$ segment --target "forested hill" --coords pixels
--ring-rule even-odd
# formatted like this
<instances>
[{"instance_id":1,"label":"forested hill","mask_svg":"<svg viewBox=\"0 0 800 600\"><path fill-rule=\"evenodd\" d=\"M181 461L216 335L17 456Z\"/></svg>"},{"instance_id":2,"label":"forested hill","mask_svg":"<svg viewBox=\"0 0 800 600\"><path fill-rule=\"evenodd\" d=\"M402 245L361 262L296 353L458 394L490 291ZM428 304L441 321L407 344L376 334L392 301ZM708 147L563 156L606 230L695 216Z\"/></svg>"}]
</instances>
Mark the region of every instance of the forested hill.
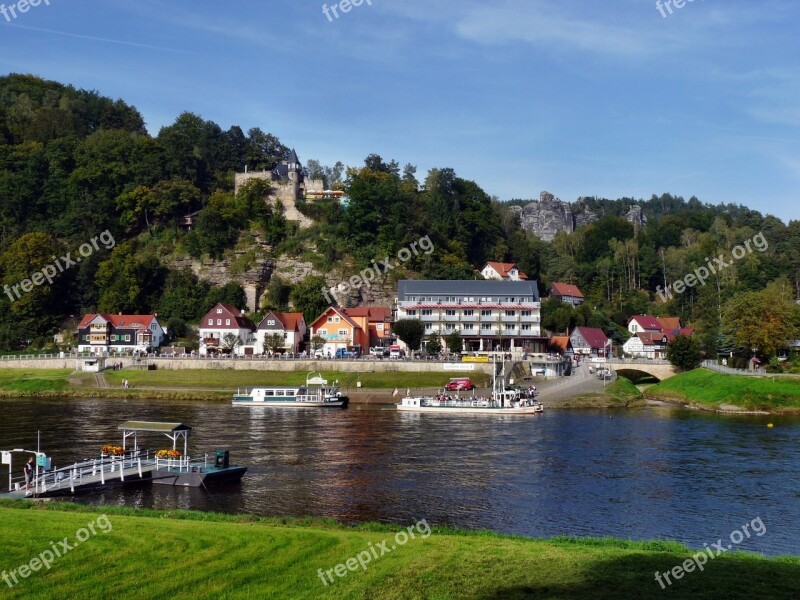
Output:
<instances>
[{"instance_id":1,"label":"forested hill","mask_svg":"<svg viewBox=\"0 0 800 600\"><path fill-rule=\"evenodd\" d=\"M88 91L26 75L0 77L0 275L5 293L0 294L0 351L42 344L85 312L156 313L176 331L197 320L216 300L244 305L243 290L235 283L217 287L197 278L185 264L225 262L231 274L244 273L261 259L277 264L298 260L313 267L305 281L270 280L260 309L293 307L310 315L326 304L319 290L429 235L434 251L417 255L390 272L388 277L473 278L486 260L515 262L544 288L552 281L576 282L588 297L589 312L547 315L553 328L591 322L616 332L631 313L670 312L707 331L710 339L719 333L720 311L737 292L759 291L781 276L790 296L796 293L800 276L800 227L739 207L708 207L697 201L663 197L642 203L649 218L647 226L636 229L622 218L615 201L591 199L602 211L600 220L548 244L525 233L508 207L446 166L417 177L416 168L370 154L361 166L346 169L305 159L307 175L346 192L347 203L332 198L296 203L311 224L301 228L276 205L264 202L265 187L250 186L234 197L234 172L269 170L290 156L290 147L260 128L228 130L187 112L152 137L135 107ZM655 287L682 276L710 257L729 250L761 231L769 242L769 250L750 253L722 273L711 285L696 287L662 304ZM97 244L72 265L58 259L105 233L114 240L113 248ZM20 291L19 283L56 262L60 269L52 281ZM182 228L183 216L197 213L192 231Z\"/></svg>"}]
</instances>

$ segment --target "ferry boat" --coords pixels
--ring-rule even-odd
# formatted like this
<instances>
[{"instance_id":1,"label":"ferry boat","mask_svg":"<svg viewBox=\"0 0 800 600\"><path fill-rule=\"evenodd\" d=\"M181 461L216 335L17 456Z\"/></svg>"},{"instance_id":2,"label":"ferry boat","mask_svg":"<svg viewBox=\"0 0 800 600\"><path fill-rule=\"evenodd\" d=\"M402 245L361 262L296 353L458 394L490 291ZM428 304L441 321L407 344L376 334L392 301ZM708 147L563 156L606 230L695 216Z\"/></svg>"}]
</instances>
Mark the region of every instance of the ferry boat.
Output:
<instances>
[{"instance_id":1,"label":"ferry boat","mask_svg":"<svg viewBox=\"0 0 800 600\"><path fill-rule=\"evenodd\" d=\"M530 415L544 412L544 408L541 402L536 401L535 396L531 398L525 398L518 390L505 390L502 385L505 380L505 363L499 381L494 367L493 390L490 397L462 397L458 395L454 397L448 395L443 392L434 397L426 396L415 397L409 396L403 399L396 407L398 411L419 412L454 413L475 414Z\"/></svg>"},{"instance_id":2,"label":"ferry boat","mask_svg":"<svg viewBox=\"0 0 800 600\"><path fill-rule=\"evenodd\" d=\"M339 387L327 385L327 381L320 376L311 379L307 378L305 385L297 387L287 386L265 387L239 390L234 394L232 404L237 405L262 406L290 408L346 408L349 402L349 398L341 393Z\"/></svg>"}]
</instances>

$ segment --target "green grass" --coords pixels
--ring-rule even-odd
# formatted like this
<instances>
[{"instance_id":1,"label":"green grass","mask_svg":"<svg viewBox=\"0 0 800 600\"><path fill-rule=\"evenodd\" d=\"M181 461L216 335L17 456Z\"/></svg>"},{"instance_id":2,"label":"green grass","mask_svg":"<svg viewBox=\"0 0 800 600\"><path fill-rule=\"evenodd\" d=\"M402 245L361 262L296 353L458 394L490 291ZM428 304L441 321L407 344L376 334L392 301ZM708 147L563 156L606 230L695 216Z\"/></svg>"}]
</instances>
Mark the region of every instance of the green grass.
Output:
<instances>
[{"instance_id":1,"label":"green grass","mask_svg":"<svg viewBox=\"0 0 800 600\"><path fill-rule=\"evenodd\" d=\"M67 379L72 371L65 369L32 369L28 370L18 369L0 369L0 390L11 392L19 392L30 393L63 391L68 385Z\"/></svg>"},{"instance_id":2,"label":"green grass","mask_svg":"<svg viewBox=\"0 0 800 600\"><path fill-rule=\"evenodd\" d=\"M654 578L655 571L665 572L687 560L694 552L673 542L635 542L613 539L559 538L547 541L499 535L487 532L466 532L434 528L427 538L424 524L415 530L416 538L397 546L394 537L404 526L369 525L347 528L323 519L291 519L239 517L177 511L168 513L120 508L92 508L50 503L29 508L25 504L0 502L0 539L4 540L0 571L12 571L51 547L52 540L75 539L78 531L90 523L108 525L97 518L106 513L111 531L95 534L53 563L51 569L34 572L10 589L0 580L5 598L129 598L154 599L167 598L340 599L506 599L517 598L588 599L595 600L632 598L675 599L786 599L800 597L800 558L767 559L743 553L728 553L708 562L703 572L691 572L663 591ZM373 546L380 555L379 544L386 541L389 552L375 559L324 586L317 570L329 570Z\"/></svg>"},{"instance_id":3,"label":"green grass","mask_svg":"<svg viewBox=\"0 0 800 600\"><path fill-rule=\"evenodd\" d=\"M105 371L104 375L110 384L119 387L125 378L136 387L151 387L185 389L217 389L229 391L241 387L284 385L299 385L305 383L307 372L293 371L280 371L210 370ZM363 389L388 389L412 387L441 387L452 377L464 376L464 373L433 372L422 373L400 372L367 372L358 374L345 372L323 371L322 376L330 382L338 380L342 387L356 388L356 379L360 379ZM488 384L489 376L484 374L469 374L475 384L484 385ZM363 368L368 369L370 364L366 363Z\"/></svg>"},{"instance_id":4,"label":"green grass","mask_svg":"<svg viewBox=\"0 0 800 600\"><path fill-rule=\"evenodd\" d=\"M676 400L716 409L722 404L734 405L744 410L761 410L777 412L792 412L800 410L800 378L772 377L753 377L723 374L705 369L696 369L689 372L679 374L647 389L647 396L667 400Z\"/></svg>"}]
</instances>

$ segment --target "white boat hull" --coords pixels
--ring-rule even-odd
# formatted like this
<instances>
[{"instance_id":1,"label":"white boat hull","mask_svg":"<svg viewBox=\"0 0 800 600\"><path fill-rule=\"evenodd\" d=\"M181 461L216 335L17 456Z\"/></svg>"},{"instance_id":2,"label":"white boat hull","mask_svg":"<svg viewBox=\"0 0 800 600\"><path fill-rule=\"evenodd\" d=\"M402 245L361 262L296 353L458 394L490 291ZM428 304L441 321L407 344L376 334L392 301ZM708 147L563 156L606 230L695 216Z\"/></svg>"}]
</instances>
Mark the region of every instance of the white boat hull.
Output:
<instances>
[{"instance_id":1,"label":"white boat hull","mask_svg":"<svg viewBox=\"0 0 800 600\"><path fill-rule=\"evenodd\" d=\"M348 400L324 402L310 402L288 401L273 401L269 402L248 400L242 400L234 399L232 404L238 406L250 406L265 407L288 408L304 409L319 408L342 408L348 405Z\"/></svg>"},{"instance_id":2,"label":"white boat hull","mask_svg":"<svg viewBox=\"0 0 800 600\"><path fill-rule=\"evenodd\" d=\"M422 412L446 414L474 414L511 415L531 415L543 412L541 407L504 408L496 407L456 407L434 406L405 406L401 404L396 406L398 411L413 412Z\"/></svg>"}]
</instances>

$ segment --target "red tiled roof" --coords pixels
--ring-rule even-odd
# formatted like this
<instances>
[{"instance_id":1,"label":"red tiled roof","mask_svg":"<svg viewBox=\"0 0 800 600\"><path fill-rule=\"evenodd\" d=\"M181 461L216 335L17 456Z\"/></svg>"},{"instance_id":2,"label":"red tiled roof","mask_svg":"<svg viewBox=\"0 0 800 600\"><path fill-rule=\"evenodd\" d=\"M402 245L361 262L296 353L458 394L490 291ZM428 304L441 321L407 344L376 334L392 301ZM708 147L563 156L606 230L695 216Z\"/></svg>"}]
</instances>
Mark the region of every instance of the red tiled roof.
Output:
<instances>
[{"instance_id":1,"label":"red tiled roof","mask_svg":"<svg viewBox=\"0 0 800 600\"><path fill-rule=\"evenodd\" d=\"M527 275L520 270L518 266L514 263L508 263L489 261L486 265L493 268L500 276L505 278L509 277L509 271L513 269L513 268L517 268L518 272L518 276L520 280L526 280L528 279Z\"/></svg>"},{"instance_id":2,"label":"red tiled roof","mask_svg":"<svg viewBox=\"0 0 800 600\"><path fill-rule=\"evenodd\" d=\"M649 332L639 332L635 335L642 341L642 343L647 346L652 345L664 345L665 339L670 340L669 336L663 333Z\"/></svg>"},{"instance_id":3,"label":"red tiled roof","mask_svg":"<svg viewBox=\"0 0 800 600\"><path fill-rule=\"evenodd\" d=\"M424 303L426 304L417 304L405 306L404 310L425 309L497 309L520 310L539 310L539 306L528 304L488 304L484 303L480 304L475 303L453 304L452 303L444 304Z\"/></svg>"},{"instance_id":4,"label":"red tiled roof","mask_svg":"<svg viewBox=\"0 0 800 600\"><path fill-rule=\"evenodd\" d=\"M84 316L77 329L86 328L95 317L100 316L110 323L116 328L143 329L148 328L156 317L155 315L117 315L101 313L92 313Z\"/></svg>"},{"instance_id":5,"label":"red tiled roof","mask_svg":"<svg viewBox=\"0 0 800 600\"><path fill-rule=\"evenodd\" d=\"M601 328L581 327L577 327L576 329L584 339L590 346L592 348L602 348L606 346L609 340Z\"/></svg>"},{"instance_id":6,"label":"red tiled roof","mask_svg":"<svg viewBox=\"0 0 800 600\"><path fill-rule=\"evenodd\" d=\"M554 282L551 287L551 295L562 296L567 296L579 298L584 298L584 296L576 285L566 283Z\"/></svg>"},{"instance_id":7,"label":"red tiled roof","mask_svg":"<svg viewBox=\"0 0 800 600\"><path fill-rule=\"evenodd\" d=\"M303 318L303 313L297 313L295 312L291 313L269 312L264 317L258 325L258 329L261 329L261 325L271 316L277 319L281 324L285 331L299 331L299 325Z\"/></svg>"},{"instance_id":8,"label":"red tiled roof","mask_svg":"<svg viewBox=\"0 0 800 600\"><path fill-rule=\"evenodd\" d=\"M681 328L680 321L680 317L659 317L658 319L662 326L662 330L675 330Z\"/></svg>"},{"instance_id":9,"label":"red tiled roof","mask_svg":"<svg viewBox=\"0 0 800 600\"><path fill-rule=\"evenodd\" d=\"M309 328L313 329L320 320L327 317L331 310L339 316L354 329L362 329L359 325L350 318L343 308L334 306L330 306L318 317L314 320Z\"/></svg>"},{"instance_id":10,"label":"red tiled roof","mask_svg":"<svg viewBox=\"0 0 800 600\"><path fill-rule=\"evenodd\" d=\"M368 322L387 322L391 320L391 308L387 307L373 306L367 306L363 307L359 307L342 309L345 314L352 317L367 317Z\"/></svg>"},{"instance_id":11,"label":"red tiled roof","mask_svg":"<svg viewBox=\"0 0 800 600\"><path fill-rule=\"evenodd\" d=\"M256 327L251 320L244 316L243 312L234 306L229 304L219 303L206 314L201 322L201 328L210 328L203 325L209 317L218 318L217 316L216 309L222 307L235 322L237 329L248 329L252 331L256 331ZM234 326L214 326L213 329L232 329Z\"/></svg>"},{"instance_id":12,"label":"red tiled roof","mask_svg":"<svg viewBox=\"0 0 800 600\"><path fill-rule=\"evenodd\" d=\"M663 329L663 325L657 317L644 315L638 315L630 318L628 324L635 320L641 327L648 331L654 331L659 332Z\"/></svg>"}]
</instances>

